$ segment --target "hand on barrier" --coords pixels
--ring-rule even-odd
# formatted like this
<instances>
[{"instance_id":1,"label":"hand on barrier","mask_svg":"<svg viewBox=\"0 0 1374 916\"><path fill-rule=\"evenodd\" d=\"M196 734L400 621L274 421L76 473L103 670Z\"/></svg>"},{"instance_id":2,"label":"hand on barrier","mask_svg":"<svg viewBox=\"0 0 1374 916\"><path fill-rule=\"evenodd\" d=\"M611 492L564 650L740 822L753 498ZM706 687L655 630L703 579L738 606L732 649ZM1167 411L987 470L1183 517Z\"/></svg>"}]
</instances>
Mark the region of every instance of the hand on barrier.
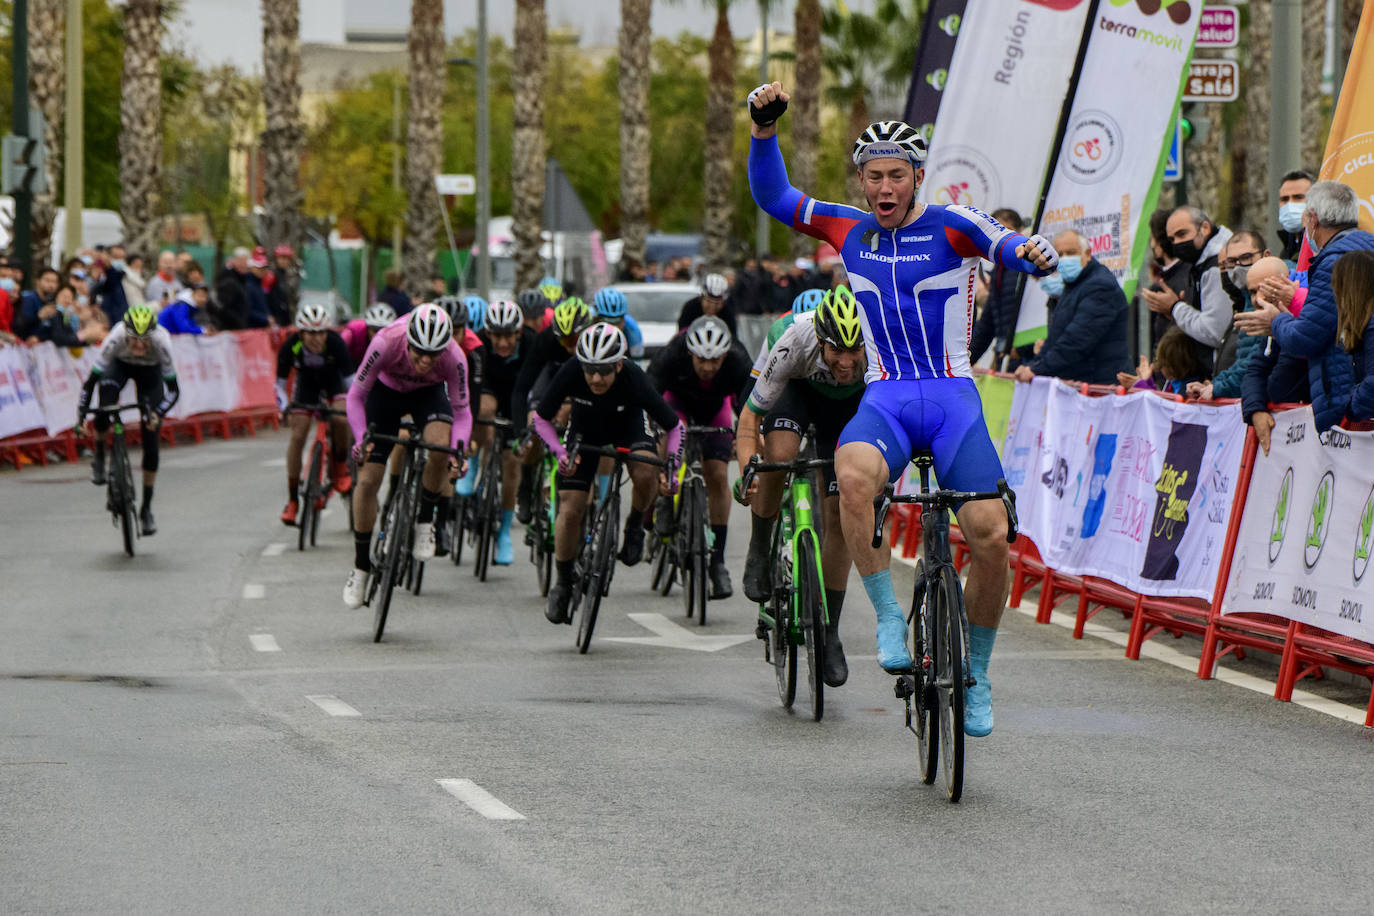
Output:
<instances>
[{"instance_id":1,"label":"hand on barrier","mask_svg":"<svg viewBox=\"0 0 1374 916\"><path fill-rule=\"evenodd\" d=\"M1258 443L1267 457L1270 450L1272 431L1275 425L1275 420L1272 414L1266 411L1259 411L1252 414L1250 422L1256 433Z\"/></svg>"}]
</instances>

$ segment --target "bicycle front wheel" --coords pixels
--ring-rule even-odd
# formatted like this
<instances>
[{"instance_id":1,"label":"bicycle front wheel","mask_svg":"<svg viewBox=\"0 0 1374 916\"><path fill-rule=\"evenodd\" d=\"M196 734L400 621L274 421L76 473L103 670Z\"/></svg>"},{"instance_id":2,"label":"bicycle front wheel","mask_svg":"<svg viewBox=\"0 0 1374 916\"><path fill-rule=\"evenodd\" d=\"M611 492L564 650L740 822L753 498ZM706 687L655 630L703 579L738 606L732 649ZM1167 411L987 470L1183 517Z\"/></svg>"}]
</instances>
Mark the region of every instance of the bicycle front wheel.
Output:
<instances>
[{"instance_id":1,"label":"bicycle front wheel","mask_svg":"<svg viewBox=\"0 0 1374 916\"><path fill-rule=\"evenodd\" d=\"M935 685L933 668L924 667L924 659L937 657L938 643L933 625L934 617L923 561L918 560L917 565L911 615L908 621L908 644L915 666L913 692L907 701L907 726L917 737L922 782L927 785L933 784L938 774L940 745L938 724L939 698Z\"/></svg>"},{"instance_id":2,"label":"bicycle front wheel","mask_svg":"<svg viewBox=\"0 0 1374 916\"><path fill-rule=\"evenodd\" d=\"M617 511L613 500L610 511L599 520L599 526L594 535L592 561L584 581L584 597L581 617L579 622L577 643L580 653L585 654L589 649L603 595L608 590L611 565L615 562L616 528Z\"/></svg>"},{"instance_id":3,"label":"bicycle front wheel","mask_svg":"<svg viewBox=\"0 0 1374 916\"><path fill-rule=\"evenodd\" d=\"M801 623L808 665L808 685L810 692L813 721L819 721L823 718L825 685L823 678L825 650L824 608L820 573L816 563L816 547L813 533L804 529L796 535L795 603L797 617Z\"/></svg>"},{"instance_id":4,"label":"bicycle front wheel","mask_svg":"<svg viewBox=\"0 0 1374 916\"><path fill-rule=\"evenodd\" d=\"M939 571L935 580L930 584L934 599L936 642L936 683L939 700L940 737L946 794L951 802L958 802L962 793L964 769L964 733L965 673L963 663L963 601L960 585L950 566Z\"/></svg>"},{"instance_id":5,"label":"bicycle front wheel","mask_svg":"<svg viewBox=\"0 0 1374 916\"><path fill-rule=\"evenodd\" d=\"M112 448L111 480L118 492L111 502L118 510L123 546L126 553L129 557L135 556L135 544L137 532L136 501L132 472L127 452L122 441L117 436Z\"/></svg>"},{"instance_id":6,"label":"bicycle front wheel","mask_svg":"<svg viewBox=\"0 0 1374 916\"><path fill-rule=\"evenodd\" d=\"M300 488L301 510L298 519L298 550L304 551L308 543L312 543L311 530L315 517L318 513L316 502L319 495L319 483L323 450L323 444L317 441L313 445L306 475L304 479L304 486Z\"/></svg>"},{"instance_id":7,"label":"bicycle front wheel","mask_svg":"<svg viewBox=\"0 0 1374 916\"><path fill-rule=\"evenodd\" d=\"M409 495L402 493L391 500L388 512L384 519L384 529L386 533L386 541L374 616L374 642L381 642L394 589L402 572L405 551L409 548L408 539L405 535L406 520L409 516Z\"/></svg>"},{"instance_id":8,"label":"bicycle front wheel","mask_svg":"<svg viewBox=\"0 0 1374 916\"><path fill-rule=\"evenodd\" d=\"M790 639L792 616L791 581L788 565L777 553L784 548L775 530L773 545L774 582L769 611L774 621L770 635L772 656L779 695L784 709L791 709L795 700L797 684L797 644Z\"/></svg>"}]
</instances>

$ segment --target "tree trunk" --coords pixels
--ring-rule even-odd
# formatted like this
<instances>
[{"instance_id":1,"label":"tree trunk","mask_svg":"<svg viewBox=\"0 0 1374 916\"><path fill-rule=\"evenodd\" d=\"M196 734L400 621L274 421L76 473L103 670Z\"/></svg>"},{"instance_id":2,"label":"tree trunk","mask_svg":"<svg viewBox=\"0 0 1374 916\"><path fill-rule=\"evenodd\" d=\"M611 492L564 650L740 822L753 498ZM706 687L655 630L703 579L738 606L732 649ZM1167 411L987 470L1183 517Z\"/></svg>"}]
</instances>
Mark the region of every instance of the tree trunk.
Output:
<instances>
[{"instance_id":1,"label":"tree trunk","mask_svg":"<svg viewBox=\"0 0 1374 916\"><path fill-rule=\"evenodd\" d=\"M1265 232L1274 220L1274 194L1279 176L1271 176L1268 171L1269 125L1272 36L1272 9L1269 3L1253 3L1248 5L1249 23L1245 34L1248 45L1248 62L1242 77L1244 112L1242 116L1243 135L1236 145L1242 160L1237 163L1237 173L1243 177L1237 184L1245 188L1241 206L1244 225ZM1279 243L1275 237L1266 240L1272 248Z\"/></svg>"},{"instance_id":2,"label":"tree trunk","mask_svg":"<svg viewBox=\"0 0 1374 916\"><path fill-rule=\"evenodd\" d=\"M516 290L536 287L544 272L541 256L543 201L545 190L545 165L544 98L547 68L547 26L544 0L516 0L514 40L512 171L512 233L516 256Z\"/></svg>"},{"instance_id":3,"label":"tree trunk","mask_svg":"<svg viewBox=\"0 0 1374 916\"><path fill-rule=\"evenodd\" d=\"M1308 169L1315 174L1319 171L1326 137L1326 119L1323 111L1322 74L1324 58L1326 14L1326 0L1302 0L1302 23L1301 112L1300 116L1301 154L1302 161L1291 166Z\"/></svg>"},{"instance_id":4,"label":"tree trunk","mask_svg":"<svg viewBox=\"0 0 1374 916\"><path fill-rule=\"evenodd\" d=\"M47 190L33 196L31 227L31 264L47 265L50 261L52 241L63 158L65 69L65 0L31 0L28 17L29 81L30 105L40 111L45 121L44 142L46 149L45 173Z\"/></svg>"},{"instance_id":5,"label":"tree trunk","mask_svg":"<svg viewBox=\"0 0 1374 916\"><path fill-rule=\"evenodd\" d=\"M819 116L821 85L821 66L820 33L822 15L819 0L798 0L794 17L795 39L795 88L791 95L790 115L793 144L791 167L794 185L808 193L813 193L817 179L820 127ZM815 241L799 233L791 233L790 252L793 257L807 256L814 250Z\"/></svg>"},{"instance_id":6,"label":"tree trunk","mask_svg":"<svg viewBox=\"0 0 1374 916\"><path fill-rule=\"evenodd\" d=\"M440 217L433 179L442 167L442 130L441 115L446 66L442 0L412 0L408 45L409 61L409 98L406 158L406 185L408 204L402 266L406 291L413 297L427 297L428 281L434 268L435 246Z\"/></svg>"},{"instance_id":7,"label":"tree trunk","mask_svg":"<svg viewBox=\"0 0 1374 916\"><path fill-rule=\"evenodd\" d=\"M155 221L160 214L161 116L160 43L163 31L161 3L157 0L129 0L124 16L124 55L119 152L120 160L120 213L124 226L124 239L128 252L142 254L150 260L155 259L159 228Z\"/></svg>"},{"instance_id":8,"label":"tree trunk","mask_svg":"<svg viewBox=\"0 0 1374 916\"><path fill-rule=\"evenodd\" d=\"M648 226L650 191L651 140L649 114L651 0L621 0L621 25L619 37L620 165L622 269L632 263L644 264L646 255L646 237Z\"/></svg>"},{"instance_id":9,"label":"tree trunk","mask_svg":"<svg viewBox=\"0 0 1374 916\"><path fill-rule=\"evenodd\" d=\"M301 109L299 24L301 0L263 0L263 99L266 115L266 126L260 141L265 161L265 190L262 240L269 253L278 245L287 244L300 256L304 244L305 228L302 210L304 195L299 176L304 142L304 127ZM287 298L293 312L298 296L299 276L294 268L289 272Z\"/></svg>"},{"instance_id":10,"label":"tree trunk","mask_svg":"<svg viewBox=\"0 0 1374 916\"><path fill-rule=\"evenodd\" d=\"M1367 6L1367 0L1343 0L1339 14L1342 18L1342 46L1336 50L1337 55L1341 55L1340 60L1346 62L1347 69L1352 54L1354 41L1361 19L1362 10ZM1374 9L1369 14L1374 17Z\"/></svg>"},{"instance_id":11,"label":"tree trunk","mask_svg":"<svg viewBox=\"0 0 1374 916\"><path fill-rule=\"evenodd\" d=\"M848 115L849 137L856 138L870 125L868 108L864 91L858 91L852 96ZM851 205L867 208L867 202L863 195L857 169L851 163L846 163L846 194Z\"/></svg>"},{"instance_id":12,"label":"tree trunk","mask_svg":"<svg viewBox=\"0 0 1374 916\"><path fill-rule=\"evenodd\" d=\"M733 136L736 107L734 95L735 48L727 13L728 3L716 0L717 14L713 37L708 49L709 70L706 115L706 139L704 181L703 257L705 270L712 271L723 269L729 261L729 240L732 215Z\"/></svg>"}]
</instances>

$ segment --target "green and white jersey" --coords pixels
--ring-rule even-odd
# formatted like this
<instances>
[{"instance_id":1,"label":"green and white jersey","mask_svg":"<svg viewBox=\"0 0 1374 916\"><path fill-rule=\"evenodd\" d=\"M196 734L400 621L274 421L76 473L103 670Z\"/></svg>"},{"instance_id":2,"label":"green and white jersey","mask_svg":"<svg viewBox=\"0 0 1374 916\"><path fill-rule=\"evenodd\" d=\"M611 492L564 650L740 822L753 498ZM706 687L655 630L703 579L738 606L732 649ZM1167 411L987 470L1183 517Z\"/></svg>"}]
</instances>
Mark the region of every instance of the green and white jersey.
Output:
<instances>
[{"instance_id":1,"label":"green and white jersey","mask_svg":"<svg viewBox=\"0 0 1374 916\"><path fill-rule=\"evenodd\" d=\"M746 405L757 414L766 414L792 380L804 380L824 396L836 399L845 399L864 388L863 381L842 385L836 382L822 356L822 345L815 331L812 312L784 315L771 326L764 345L751 372L757 379Z\"/></svg>"},{"instance_id":2,"label":"green and white jersey","mask_svg":"<svg viewBox=\"0 0 1374 916\"><path fill-rule=\"evenodd\" d=\"M116 361L131 365L160 366L164 378L174 378L176 374L172 359L172 343L169 331L157 325L148 338L150 345L146 354L139 356L133 354L126 326L121 322L114 327L101 345L99 359L94 371L103 374L107 373L113 368Z\"/></svg>"}]
</instances>

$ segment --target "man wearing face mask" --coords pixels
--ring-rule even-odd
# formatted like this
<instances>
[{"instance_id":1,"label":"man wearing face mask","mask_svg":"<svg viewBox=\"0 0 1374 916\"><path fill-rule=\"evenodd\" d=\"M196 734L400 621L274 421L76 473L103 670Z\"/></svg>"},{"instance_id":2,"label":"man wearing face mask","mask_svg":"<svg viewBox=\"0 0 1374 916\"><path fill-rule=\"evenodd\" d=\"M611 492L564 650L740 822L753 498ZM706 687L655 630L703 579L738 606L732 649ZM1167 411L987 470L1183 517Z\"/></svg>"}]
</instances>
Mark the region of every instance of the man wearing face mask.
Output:
<instances>
[{"instance_id":1,"label":"man wearing face mask","mask_svg":"<svg viewBox=\"0 0 1374 916\"><path fill-rule=\"evenodd\" d=\"M1287 263L1290 269L1294 268L1300 251L1303 234L1302 216L1306 206L1306 193L1316 179L1308 170L1293 170L1283 176L1278 191L1278 221L1280 226L1279 237L1283 247L1280 257Z\"/></svg>"},{"instance_id":2,"label":"man wearing face mask","mask_svg":"<svg viewBox=\"0 0 1374 916\"><path fill-rule=\"evenodd\" d=\"M1114 384L1119 371L1129 368L1127 341L1127 301L1112 271L1092 257L1089 239L1070 229L1055 236L1053 243L1059 257L1056 273L1041 280L1042 287L1050 295L1058 294L1058 301L1050 315L1046 342L1041 351L1032 361L1017 368L1015 375L1018 380L1028 382L1036 375L1047 375L1099 384Z\"/></svg>"},{"instance_id":3,"label":"man wearing face mask","mask_svg":"<svg viewBox=\"0 0 1374 916\"><path fill-rule=\"evenodd\" d=\"M1189 289L1180 292L1163 283L1161 292L1143 291L1142 296L1153 311L1171 316L1173 320L1198 346L1198 354L1210 372L1213 351L1220 346L1233 316L1232 298L1223 287L1218 263L1222 251L1232 234L1229 229L1215 224L1206 213L1197 208L1185 206L1174 209L1165 225L1176 257L1192 266L1189 276Z\"/></svg>"}]
</instances>

